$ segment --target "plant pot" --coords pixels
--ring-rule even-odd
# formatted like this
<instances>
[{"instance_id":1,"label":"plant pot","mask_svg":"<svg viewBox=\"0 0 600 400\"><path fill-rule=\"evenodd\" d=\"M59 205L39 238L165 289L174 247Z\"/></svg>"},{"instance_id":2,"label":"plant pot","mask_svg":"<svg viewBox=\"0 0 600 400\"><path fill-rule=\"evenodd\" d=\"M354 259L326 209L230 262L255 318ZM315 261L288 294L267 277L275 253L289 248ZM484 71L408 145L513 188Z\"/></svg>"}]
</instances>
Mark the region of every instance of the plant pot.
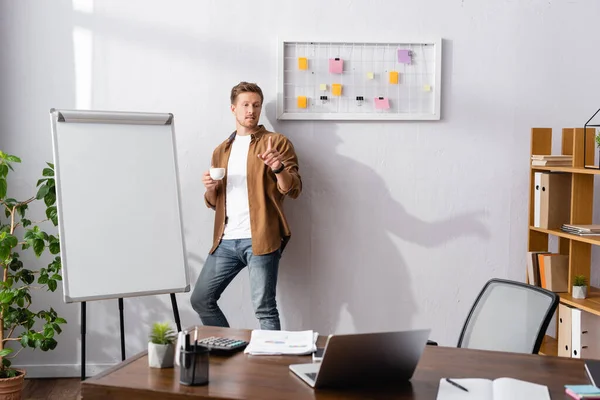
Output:
<instances>
[{"instance_id":1,"label":"plant pot","mask_svg":"<svg viewBox=\"0 0 600 400\"><path fill-rule=\"evenodd\" d=\"M573 286L572 291L572 297L578 299L585 299L587 296L587 286Z\"/></svg>"},{"instance_id":2,"label":"plant pot","mask_svg":"<svg viewBox=\"0 0 600 400\"><path fill-rule=\"evenodd\" d=\"M22 400L22 393L23 389L24 379L26 372L23 370L17 369L19 375L9 378L0 378L0 400Z\"/></svg>"},{"instance_id":3,"label":"plant pot","mask_svg":"<svg viewBox=\"0 0 600 400\"><path fill-rule=\"evenodd\" d=\"M148 345L148 358L149 366L153 368L172 368L174 363L174 344L157 344L149 342Z\"/></svg>"}]
</instances>

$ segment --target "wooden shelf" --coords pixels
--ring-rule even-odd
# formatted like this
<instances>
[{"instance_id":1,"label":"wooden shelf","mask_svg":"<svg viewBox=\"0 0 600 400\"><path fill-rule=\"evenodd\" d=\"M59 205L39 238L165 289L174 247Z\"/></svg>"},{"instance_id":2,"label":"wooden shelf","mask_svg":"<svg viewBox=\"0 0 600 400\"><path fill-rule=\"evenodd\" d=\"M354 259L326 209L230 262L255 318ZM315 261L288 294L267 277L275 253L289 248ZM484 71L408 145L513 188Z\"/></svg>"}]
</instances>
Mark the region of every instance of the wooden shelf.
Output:
<instances>
[{"instance_id":1,"label":"wooden shelf","mask_svg":"<svg viewBox=\"0 0 600 400\"><path fill-rule=\"evenodd\" d=\"M563 167L547 166L549 167L543 166L531 166L531 169L535 171L546 171L565 172L577 174L581 174L600 175L600 168L596 168L594 169L590 168L576 167Z\"/></svg>"},{"instance_id":2,"label":"wooden shelf","mask_svg":"<svg viewBox=\"0 0 600 400\"><path fill-rule=\"evenodd\" d=\"M563 231L559 229L546 229L529 226L530 230L531 230L569 239L581 242L588 243L595 245L600 245L600 236L583 236L571 234Z\"/></svg>"},{"instance_id":3,"label":"wooden shelf","mask_svg":"<svg viewBox=\"0 0 600 400\"><path fill-rule=\"evenodd\" d=\"M542 342L539 352L540 355L553 356L558 356L558 340L546 334Z\"/></svg>"},{"instance_id":4,"label":"wooden shelf","mask_svg":"<svg viewBox=\"0 0 600 400\"><path fill-rule=\"evenodd\" d=\"M588 312L596 315L600 316L600 288L590 286L589 289L588 294L586 299L575 299L568 293L559 293L560 298L560 302L568 305Z\"/></svg>"}]
</instances>

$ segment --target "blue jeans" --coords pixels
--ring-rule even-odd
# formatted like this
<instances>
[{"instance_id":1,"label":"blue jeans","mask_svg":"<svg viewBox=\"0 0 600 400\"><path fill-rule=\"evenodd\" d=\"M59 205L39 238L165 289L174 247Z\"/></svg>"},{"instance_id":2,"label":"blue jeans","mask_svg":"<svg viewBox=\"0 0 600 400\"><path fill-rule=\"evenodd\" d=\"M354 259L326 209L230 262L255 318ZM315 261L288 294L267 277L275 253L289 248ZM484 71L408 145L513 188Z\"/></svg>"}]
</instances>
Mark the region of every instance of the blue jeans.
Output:
<instances>
[{"instance_id":1,"label":"blue jeans","mask_svg":"<svg viewBox=\"0 0 600 400\"><path fill-rule=\"evenodd\" d=\"M192 307L198 314L203 324L210 326L229 327L229 323L217 303L222 293L236 276L244 267L248 266L252 301L256 316L262 330L280 330L280 321L276 301L276 287L279 262L281 255L280 250L265 255L253 256L251 239L236 239L232 240L222 240L214 253L209 255L196 283L191 299Z\"/></svg>"}]
</instances>

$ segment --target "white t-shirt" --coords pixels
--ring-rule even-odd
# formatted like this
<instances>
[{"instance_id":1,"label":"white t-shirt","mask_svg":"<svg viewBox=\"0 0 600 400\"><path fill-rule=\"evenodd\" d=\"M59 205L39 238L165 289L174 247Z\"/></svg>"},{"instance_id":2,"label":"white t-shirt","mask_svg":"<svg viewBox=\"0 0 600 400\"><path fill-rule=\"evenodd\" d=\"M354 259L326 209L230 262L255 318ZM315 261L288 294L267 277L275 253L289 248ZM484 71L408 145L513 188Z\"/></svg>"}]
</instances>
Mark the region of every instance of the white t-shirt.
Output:
<instances>
[{"instance_id":1,"label":"white t-shirt","mask_svg":"<svg viewBox=\"0 0 600 400\"><path fill-rule=\"evenodd\" d=\"M228 163L227 172L226 201L226 215L228 219L225 227L223 239L242 239L251 238L249 207L247 180L247 161L251 135L242 136L236 135L233 142Z\"/></svg>"}]
</instances>

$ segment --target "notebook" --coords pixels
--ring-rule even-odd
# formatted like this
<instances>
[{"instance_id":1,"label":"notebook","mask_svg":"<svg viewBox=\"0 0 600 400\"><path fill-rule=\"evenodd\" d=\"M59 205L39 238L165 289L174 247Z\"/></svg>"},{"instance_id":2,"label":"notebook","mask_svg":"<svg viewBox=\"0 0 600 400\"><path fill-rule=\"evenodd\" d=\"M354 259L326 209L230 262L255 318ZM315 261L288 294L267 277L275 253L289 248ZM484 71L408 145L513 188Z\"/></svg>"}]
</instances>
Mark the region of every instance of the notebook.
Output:
<instances>
[{"instance_id":1,"label":"notebook","mask_svg":"<svg viewBox=\"0 0 600 400\"><path fill-rule=\"evenodd\" d=\"M493 380L473 378L471 379L450 379L454 382L467 389L467 392L456 386L448 382L445 378L441 379L436 400L464 400L468 399L489 400L551 400L547 386L510 378L500 378Z\"/></svg>"}]
</instances>

